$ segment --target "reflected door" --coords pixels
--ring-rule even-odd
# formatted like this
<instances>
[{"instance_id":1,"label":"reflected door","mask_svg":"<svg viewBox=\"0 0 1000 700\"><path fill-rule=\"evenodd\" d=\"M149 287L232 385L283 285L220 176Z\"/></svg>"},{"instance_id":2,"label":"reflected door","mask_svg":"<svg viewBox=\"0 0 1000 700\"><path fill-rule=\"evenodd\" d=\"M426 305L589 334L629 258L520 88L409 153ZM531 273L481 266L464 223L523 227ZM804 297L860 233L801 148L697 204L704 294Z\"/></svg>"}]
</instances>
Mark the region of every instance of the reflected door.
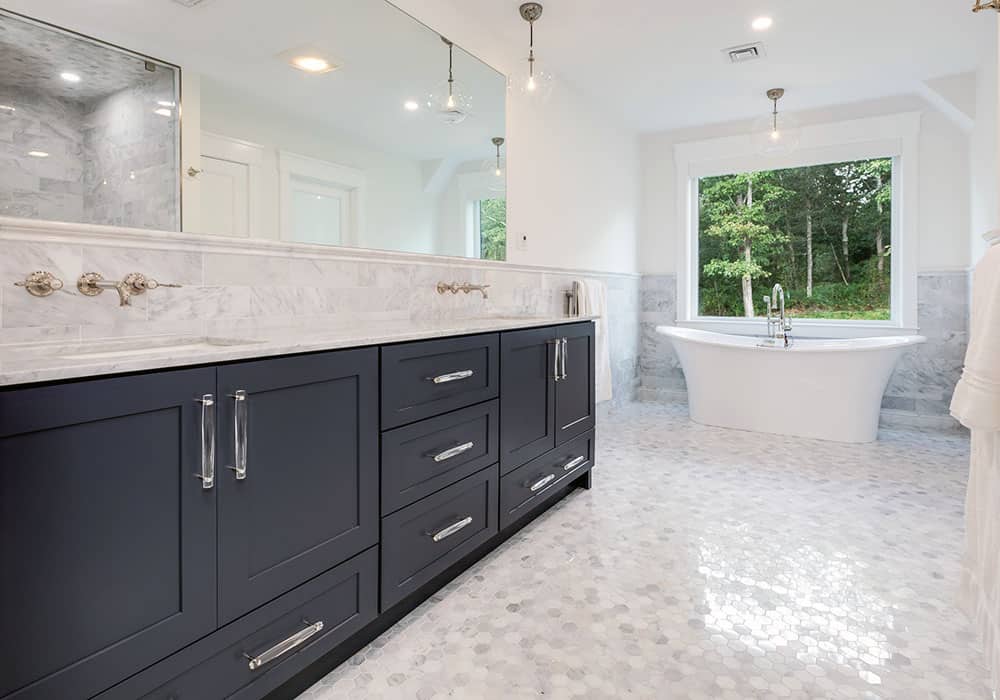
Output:
<instances>
[{"instance_id":1,"label":"reflected door","mask_svg":"<svg viewBox=\"0 0 1000 700\"><path fill-rule=\"evenodd\" d=\"M250 193L250 170L248 164L235 162L202 154L201 160L202 214L201 228L203 232L219 235L249 237L250 233L249 211Z\"/></svg>"}]
</instances>

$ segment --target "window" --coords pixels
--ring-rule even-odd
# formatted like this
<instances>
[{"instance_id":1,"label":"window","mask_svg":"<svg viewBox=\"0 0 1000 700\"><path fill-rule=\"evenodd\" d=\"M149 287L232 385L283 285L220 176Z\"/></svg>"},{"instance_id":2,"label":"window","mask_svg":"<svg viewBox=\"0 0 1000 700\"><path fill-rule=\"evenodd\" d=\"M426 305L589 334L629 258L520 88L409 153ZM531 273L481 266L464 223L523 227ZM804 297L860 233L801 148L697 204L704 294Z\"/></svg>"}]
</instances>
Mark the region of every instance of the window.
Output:
<instances>
[{"instance_id":1,"label":"window","mask_svg":"<svg viewBox=\"0 0 1000 700\"><path fill-rule=\"evenodd\" d=\"M880 158L705 177L698 179L698 281L697 310L700 317L758 317L767 313L763 298L777 282L786 290L788 313L796 318L862 321L887 321L891 319L891 265L893 218L893 158Z\"/></svg>"},{"instance_id":2,"label":"window","mask_svg":"<svg viewBox=\"0 0 1000 700\"><path fill-rule=\"evenodd\" d=\"M502 261L506 260L506 200L502 198L478 199L474 204L474 232L477 237L475 251L476 256L480 259Z\"/></svg>"}]
</instances>

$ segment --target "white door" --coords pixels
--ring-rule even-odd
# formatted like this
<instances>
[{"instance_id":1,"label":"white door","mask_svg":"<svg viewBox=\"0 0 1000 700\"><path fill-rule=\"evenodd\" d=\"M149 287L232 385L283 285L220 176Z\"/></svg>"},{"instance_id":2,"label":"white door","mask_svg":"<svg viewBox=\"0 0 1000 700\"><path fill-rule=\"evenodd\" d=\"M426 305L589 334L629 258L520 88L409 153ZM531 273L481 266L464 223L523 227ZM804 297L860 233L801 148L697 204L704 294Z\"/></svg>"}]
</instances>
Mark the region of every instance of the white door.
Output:
<instances>
[{"instance_id":1,"label":"white door","mask_svg":"<svg viewBox=\"0 0 1000 700\"><path fill-rule=\"evenodd\" d=\"M201 188L202 209L201 226L204 233L229 236L247 237L251 236L249 207L250 201L250 169L248 163L239 163L202 154Z\"/></svg>"}]
</instances>

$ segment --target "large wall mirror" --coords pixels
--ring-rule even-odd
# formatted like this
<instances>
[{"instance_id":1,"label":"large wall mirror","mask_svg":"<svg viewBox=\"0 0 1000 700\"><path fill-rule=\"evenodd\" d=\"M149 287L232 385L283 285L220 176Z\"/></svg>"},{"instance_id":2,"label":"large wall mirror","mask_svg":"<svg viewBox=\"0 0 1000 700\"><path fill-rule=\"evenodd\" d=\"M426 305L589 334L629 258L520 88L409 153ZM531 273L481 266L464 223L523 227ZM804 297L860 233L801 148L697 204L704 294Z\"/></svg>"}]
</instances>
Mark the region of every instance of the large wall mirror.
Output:
<instances>
[{"instance_id":1,"label":"large wall mirror","mask_svg":"<svg viewBox=\"0 0 1000 700\"><path fill-rule=\"evenodd\" d=\"M286 0L281 3L247 3L240 0L210 0L187 8L185 2L118 3L97 22L84 3L31 0L0 11L0 215L226 236L505 260L506 254L506 77L383 0Z\"/></svg>"}]
</instances>

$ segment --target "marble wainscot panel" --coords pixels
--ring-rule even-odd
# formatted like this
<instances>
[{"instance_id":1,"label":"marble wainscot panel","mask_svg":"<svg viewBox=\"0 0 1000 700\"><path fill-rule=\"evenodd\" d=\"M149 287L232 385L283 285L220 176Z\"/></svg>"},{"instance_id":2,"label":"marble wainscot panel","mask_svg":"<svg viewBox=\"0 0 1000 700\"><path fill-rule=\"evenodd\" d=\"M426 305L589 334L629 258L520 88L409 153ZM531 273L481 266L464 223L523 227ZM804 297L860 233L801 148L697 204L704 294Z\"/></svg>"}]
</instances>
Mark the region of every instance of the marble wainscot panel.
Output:
<instances>
[{"instance_id":1,"label":"marble wainscot panel","mask_svg":"<svg viewBox=\"0 0 1000 700\"><path fill-rule=\"evenodd\" d=\"M69 343L100 339L145 338L156 336L208 336L216 338L271 338L286 329L327 334L356 332L358 325L386 329L386 325L453 326L453 321L507 318L557 318L564 315L564 293L576 278L600 279L608 286L609 336L616 404L633 400L638 383L639 315L639 275L566 270L461 259L288 244L272 241L231 241L174 233L0 219L0 345L46 341ZM160 288L133 299L132 307L119 307L117 294L110 290L97 297L82 296L74 283L83 272L98 272L115 281L134 271L164 282L182 284L181 288ZM49 297L35 298L13 284L35 270L47 270L63 280L65 288ZM435 288L438 281L490 284L488 300L477 294L440 295Z\"/></svg>"},{"instance_id":2,"label":"marble wainscot panel","mask_svg":"<svg viewBox=\"0 0 1000 700\"><path fill-rule=\"evenodd\" d=\"M960 426L949 416L949 406L953 390L961 374L968 339L969 309L969 272L962 271L924 272L918 276L918 312L919 333L927 337L928 342L909 351L900 361L886 391L882 409L883 426L953 430ZM676 281L674 275L644 275L641 281L641 347L639 356L640 382L637 394L642 401L687 404L686 385L680 364L669 340L655 332L656 325L673 325L676 320Z\"/></svg>"}]
</instances>

